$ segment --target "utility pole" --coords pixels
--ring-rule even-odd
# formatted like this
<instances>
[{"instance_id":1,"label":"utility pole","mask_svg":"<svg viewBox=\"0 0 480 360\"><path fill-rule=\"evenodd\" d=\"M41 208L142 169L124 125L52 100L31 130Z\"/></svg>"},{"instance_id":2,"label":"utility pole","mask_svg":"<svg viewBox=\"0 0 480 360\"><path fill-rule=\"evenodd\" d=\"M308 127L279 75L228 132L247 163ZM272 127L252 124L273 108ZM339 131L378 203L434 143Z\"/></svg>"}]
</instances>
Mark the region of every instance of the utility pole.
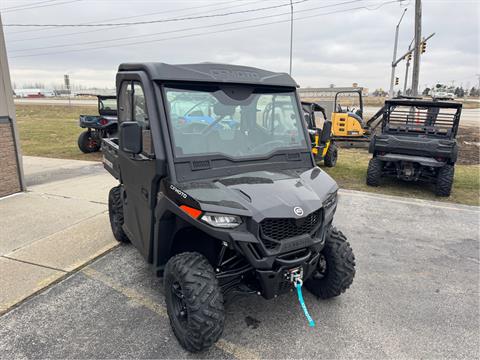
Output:
<instances>
[{"instance_id":1,"label":"utility pole","mask_svg":"<svg viewBox=\"0 0 480 360\"><path fill-rule=\"evenodd\" d=\"M65 74L64 77L64 82L66 89L68 93L69 108L70 106L71 108L71 94L70 79L68 74Z\"/></svg>"},{"instance_id":2,"label":"utility pole","mask_svg":"<svg viewBox=\"0 0 480 360\"><path fill-rule=\"evenodd\" d=\"M406 95L406 93L408 85L408 76L410 64L411 59L412 55L408 53L406 63L405 76L404 85L403 94ZM408 50L409 51L411 51L411 48L414 40L413 39L409 45Z\"/></svg>"},{"instance_id":3,"label":"utility pole","mask_svg":"<svg viewBox=\"0 0 480 360\"><path fill-rule=\"evenodd\" d=\"M400 24L407 10L407 8L405 8L398 23L396 27L394 44L393 55L392 65L391 76L390 87L389 94L389 98L393 98L394 92L395 71L396 67L395 61L396 61L398 43L399 29Z\"/></svg>"},{"instance_id":4,"label":"utility pole","mask_svg":"<svg viewBox=\"0 0 480 360\"><path fill-rule=\"evenodd\" d=\"M292 57L293 39L293 0L290 0L290 10L291 15L290 24L290 57L289 74L291 77L292 71Z\"/></svg>"},{"instance_id":5,"label":"utility pole","mask_svg":"<svg viewBox=\"0 0 480 360\"><path fill-rule=\"evenodd\" d=\"M421 0L415 0L415 44L414 59L413 63L412 86L412 95L417 97L418 93L419 79L420 68L420 64L421 42L422 42L421 38L422 28L421 29L422 21L422 13Z\"/></svg>"},{"instance_id":6,"label":"utility pole","mask_svg":"<svg viewBox=\"0 0 480 360\"><path fill-rule=\"evenodd\" d=\"M405 76L404 83L403 94L406 95L408 80L408 75L409 71L410 61L408 58L406 62Z\"/></svg>"}]
</instances>

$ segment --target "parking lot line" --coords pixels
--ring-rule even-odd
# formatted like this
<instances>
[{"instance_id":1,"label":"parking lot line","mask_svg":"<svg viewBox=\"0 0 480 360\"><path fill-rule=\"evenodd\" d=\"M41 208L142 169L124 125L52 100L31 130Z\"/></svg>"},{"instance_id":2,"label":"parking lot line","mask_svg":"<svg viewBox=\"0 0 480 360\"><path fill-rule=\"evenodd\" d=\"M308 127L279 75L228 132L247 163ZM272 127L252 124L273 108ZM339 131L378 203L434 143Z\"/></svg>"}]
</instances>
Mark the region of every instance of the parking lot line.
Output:
<instances>
[{"instance_id":1,"label":"parking lot line","mask_svg":"<svg viewBox=\"0 0 480 360\"><path fill-rule=\"evenodd\" d=\"M248 359L252 360L261 359L261 357L255 354L243 347L238 345L236 345L223 339L219 339L215 345L215 346L226 353L228 353L240 360L248 360Z\"/></svg>"},{"instance_id":2,"label":"parking lot line","mask_svg":"<svg viewBox=\"0 0 480 360\"><path fill-rule=\"evenodd\" d=\"M168 317L165 307L159 304L145 296L134 290L130 288L124 286L115 281L108 276L91 268L88 267L80 271L84 274L94 280L99 281L116 291L124 295L130 300L134 301L142 305L162 317Z\"/></svg>"},{"instance_id":3,"label":"parking lot line","mask_svg":"<svg viewBox=\"0 0 480 360\"><path fill-rule=\"evenodd\" d=\"M81 271L83 274L92 279L101 282L107 286L128 298L129 300L134 301L159 315L161 317L168 319L167 309L162 305L135 290L125 286L117 282L107 275L104 274L89 267L87 267ZM260 359L261 357L242 346L237 345L223 339L219 339L215 345L216 347L224 352L229 354L240 360L253 360Z\"/></svg>"}]
</instances>

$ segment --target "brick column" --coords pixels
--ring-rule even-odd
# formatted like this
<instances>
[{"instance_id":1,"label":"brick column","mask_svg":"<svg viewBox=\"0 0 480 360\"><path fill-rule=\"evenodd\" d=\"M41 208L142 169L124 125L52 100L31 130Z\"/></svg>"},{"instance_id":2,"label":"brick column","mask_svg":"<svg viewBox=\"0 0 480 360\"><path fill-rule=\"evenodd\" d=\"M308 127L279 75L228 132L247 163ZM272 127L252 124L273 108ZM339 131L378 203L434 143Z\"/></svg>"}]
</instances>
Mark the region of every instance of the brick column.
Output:
<instances>
[{"instance_id":1,"label":"brick column","mask_svg":"<svg viewBox=\"0 0 480 360\"><path fill-rule=\"evenodd\" d=\"M19 177L19 170L16 157L16 152L11 122L9 118L0 118L0 197L21 191L21 187Z\"/></svg>"}]
</instances>

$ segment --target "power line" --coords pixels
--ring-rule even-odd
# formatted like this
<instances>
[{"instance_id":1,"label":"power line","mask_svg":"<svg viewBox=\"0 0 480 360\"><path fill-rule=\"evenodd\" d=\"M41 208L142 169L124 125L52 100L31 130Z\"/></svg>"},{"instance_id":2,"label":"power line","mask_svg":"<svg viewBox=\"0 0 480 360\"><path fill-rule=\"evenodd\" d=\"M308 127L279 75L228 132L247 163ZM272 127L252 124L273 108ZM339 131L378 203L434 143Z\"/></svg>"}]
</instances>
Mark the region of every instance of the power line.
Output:
<instances>
[{"instance_id":1,"label":"power line","mask_svg":"<svg viewBox=\"0 0 480 360\"><path fill-rule=\"evenodd\" d=\"M290 18L285 20L280 20L272 22L251 25L205 32L158 39L147 40L121 44L121 47L139 45L157 42L202 36L204 35L215 34L252 28L262 27L281 23L290 22ZM74 49L62 51L22 55L14 56L9 58L19 58L52 55L75 52L79 52L119 47L116 45L104 45L104 46L79 49ZM294 21L303 20L339 13L361 10L365 10L374 11L364 6L359 6L359 7L337 10L325 13L318 14L294 18ZM402 0L392 0L381 3L375 10L376 10L388 4L397 3Z\"/></svg>"},{"instance_id":2,"label":"power line","mask_svg":"<svg viewBox=\"0 0 480 360\"><path fill-rule=\"evenodd\" d=\"M155 12L144 13L139 15L119 17L85 22L85 24L89 24L94 23L100 21L112 21L126 19L130 19L161 14L174 13L182 12L192 10L203 8L209 8L209 7L232 3L232 1L230 0L228 1L218 2L211 4L178 9L166 10ZM25 39L11 40L9 42L32 40L47 38L67 36L77 34L108 30L119 28L123 26L117 26L107 29L99 29L91 30L83 32L78 32L63 34L58 34L50 36ZM57 29L55 28L47 28L49 27L41 29L35 29L11 32L7 33L10 35L16 34L33 32L37 33L40 31L47 31ZM236 5L231 5L228 7L224 7L213 9L216 11L230 8L240 7L263 1L264 0L255 0L257 1L246 2L242 4ZM212 10L206 10L207 12ZM203 11L199 13L205 13ZM198 14L197 12L192 14ZM192 15L191 13L186 15Z\"/></svg>"},{"instance_id":3,"label":"power line","mask_svg":"<svg viewBox=\"0 0 480 360\"><path fill-rule=\"evenodd\" d=\"M55 48L61 48L74 46L78 46L115 41L121 41L131 39L141 38L174 33L201 29L233 24L253 21L261 19L265 19L265 16L254 17L254 18L232 21L221 23L191 27L182 29L178 29L153 33L119 37L100 40L90 41L72 44L71 43L67 44L54 45L45 47L32 48L28 48L9 51L11 53L38 50L43 50ZM295 14L312 11L349 4L364 0L351 0L334 4L325 5L307 9L297 10L294 11ZM271 18L290 14L290 11L282 13L268 16Z\"/></svg>"},{"instance_id":4,"label":"power line","mask_svg":"<svg viewBox=\"0 0 480 360\"><path fill-rule=\"evenodd\" d=\"M49 3L59 1L57 0L44 0L46 1L41 1L33 3L20 5L12 6L13 7L0 8L0 12L1 10L2 12L6 10L21 8L28 6L32 6L40 4Z\"/></svg>"},{"instance_id":5,"label":"power line","mask_svg":"<svg viewBox=\"0 0 480 360\"><path fill-rule=\"evenodd\" d=\"M117 26L109 28L104 28L85 31L75 32L60 34L56 33L56 35L42 36L31 38L13 40L9 40L9 43L21 42L26 41L53 38L71 36L88 33L111 30L126 27L124 26ZM233 2L231 1L226 1L218 3L194 7L178 9L171 10L151 13L146 13L138 15L133 16L109 19L103 21L108 21L129 18L135 18L175 12L182 12L186 10L192 10L196 9L203 8L225 4ZM255 1L247 2L243 4L235 5L231 5L227 7L223 7L214 9L212 9L216 11L221 10L228 8L232 8L245 6L260 2L263 2L263 0L257 0ZM55 28L45 28L43 29L39 29L22 31L18 32L9 33L9 35L12 34L50 30ZM201 14L213 10L208 10L204 11L186 14L188 15Z\"/></svg>"},{"instance_id":6,"label":"power line","mask_svg":"<svg viewBox=\"0 0 480 360\"><path fill-rule=\"evenodd\" d=\"M18 8L17 9L13 8L12 10L1 10L3 14L4 13L15 12L20 11L34 9L48 7L62 5L76 2L83 1L84 0L68 0L70 1L66 1L57 3L41 5ZM43 3L53 2L58 0L52 0L50 1L44 1ZM37 4L41 3L43 2L39 2ZM6 24L2 25L5 26L5 25Z\"/></svg>"},{"instance_id":7,"label":"power line","mask_svg":"<svg viewBox=\"0 0 480 360\"><path fill-rule=\"evenodd\" d=\"M172 22L188 20L192 20L209 18L229 16L231 15L255 12L266 10L274 9L291 5L288 3L260 8L243 10L224 13L207 15L186 17L178 18L164 19L145 21L135 22L113 23L80 24L11 24L4 24L3 27L99 27L122 26L142 25L149 24ZM298 0L292 4L297 4L302 3L309 0ZM82 1L80 0L73 0L76 1Z\"/></svg>"}]
</instances>

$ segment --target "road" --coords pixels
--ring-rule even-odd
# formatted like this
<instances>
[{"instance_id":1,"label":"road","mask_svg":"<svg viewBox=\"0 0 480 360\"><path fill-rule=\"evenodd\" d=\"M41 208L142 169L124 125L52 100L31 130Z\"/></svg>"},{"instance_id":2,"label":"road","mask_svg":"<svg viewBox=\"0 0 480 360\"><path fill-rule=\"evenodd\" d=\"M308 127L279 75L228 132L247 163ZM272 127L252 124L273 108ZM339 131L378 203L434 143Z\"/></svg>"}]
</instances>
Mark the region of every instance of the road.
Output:
<instances>
[{"instance_id":1,"label":"road","mask_svg":"<svg viewBox=\"0 0 480 360\"><path fill-rule=\"evenodd\" d=\"M370 359L429 358L475 359L480 357L479 322L479 208L346 191L341 191L335 223L348 237L356 256L357 273L352 287L340 297L329 301L319 301L306 291L304 297L311 314L317 323L316 328L309 328L293 292L268 302L257 296L245 298L227 307L225 329L221 339L210 351L195 355L186 353L177 343L166 316L162 281L154 276L137 251L130 245L122 245L69 277L26 301L0 318L0 358L207 358L230 359L289 358L366 358Z\"/></svg>"},{"instance_id":2,"label":"road","mask_svg":"<svg viewBox=\"0 0 480 360\"><path fill-rule=\"evenodd\" d=\"M68 105L70 104L76 106L84 106L93 105L93 106L97 105L97 99L71 99L69 102L68 98L66 99L61 99L39 98L18 98L14 99L14 104L27 104L34 105L32 104L44 105Z\"/></svg>"},{"instance_id":3,"label":"road","mask_svg":"<svg viewBox=\"0 0 480 360\"><path fill-rule=\"evenodd\" d=\"M461 126L474 127L480 127L480 107L475 109L462 109L461 123L460 121ZM51 99L47 98L31 99L23 99L19 98L14 100L16 104L29 104L52 105L68 105L70 100L66 99ZM71 105L78 106L86 106L91 105L93 106L97 104L97 101L92 99L71 99ZM379 107L366 106L364 109L365 114L368 118L374 115L378 111Z\"/></svg>"}]
</instances>

